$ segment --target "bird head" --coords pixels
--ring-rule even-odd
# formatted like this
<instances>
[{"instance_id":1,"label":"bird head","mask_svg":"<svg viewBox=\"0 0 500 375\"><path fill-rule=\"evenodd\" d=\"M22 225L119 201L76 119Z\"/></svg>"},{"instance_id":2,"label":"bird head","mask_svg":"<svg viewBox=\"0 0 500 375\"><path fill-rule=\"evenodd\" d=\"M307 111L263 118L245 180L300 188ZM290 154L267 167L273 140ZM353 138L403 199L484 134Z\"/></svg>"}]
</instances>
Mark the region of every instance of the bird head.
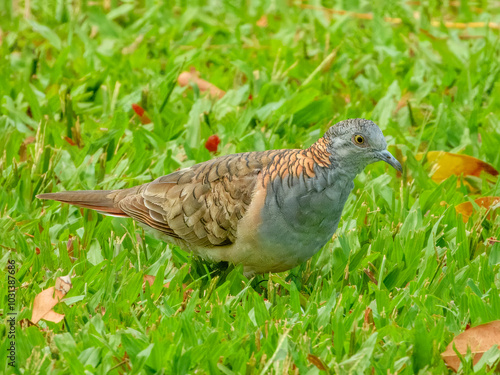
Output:
<instances>
[{"instance_id":1,"label":"bird head","mask_svg":"<svg viewBox=\"0 0 500 375\"><path fill-rule=\"evenodd\" d=\"M369 164L379 161L384 161L399 171L403 171L400 163L387 149L387 143L381 130L374 122L369 120L356 118L342 121L329 128L325 135L329 145L329 150L334 159L345 161L354 169L361 170Z\"/></svg>"}]
</instances>

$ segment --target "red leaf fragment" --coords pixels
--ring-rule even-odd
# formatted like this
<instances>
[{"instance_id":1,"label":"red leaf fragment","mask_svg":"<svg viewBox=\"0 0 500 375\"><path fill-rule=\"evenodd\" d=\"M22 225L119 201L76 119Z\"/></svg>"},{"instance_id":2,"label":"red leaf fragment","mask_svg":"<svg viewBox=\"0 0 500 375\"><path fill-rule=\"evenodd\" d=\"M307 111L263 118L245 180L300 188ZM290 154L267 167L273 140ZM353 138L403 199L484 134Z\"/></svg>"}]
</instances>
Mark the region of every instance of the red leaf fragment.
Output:
<instances>
[{"instance_id":1,"label":"red leaf fragment","mask_svg":"<svg viewBox=\"0 0 500 375\"><path fill-rule=\"evenodd\" d=\"M205 144L205 148L210 152L217 152L219 143L220 143L220 138L216 135L211 135L208 139Z\"/></svg>"},{"instance_id":2,"label":"red leaf fragment","mask_svg":"<svg viewBox=\"0 0 500 375\"><path fill-rule=\"evenodd\" d=\"M64 138L71 146L75 146L76 144L70 137L66 136Z\"/></svg>"},{"instance_id":3,"label":"red leaf fragment","mask_svg":"<svg viewBox=\"0 0 500 375\"><path fill-rule=\"evenodd\" d=\"M133 103L132 106L132 108L136 114L140 117L142 117L143 116L145 111L144 110L140 105Z\"/></svg>"},{"instance_id":4,"label":"red leaf fragment","mask_svg":"<svg viewBox=\"0 0 500 375\"><path fill-rule=\"evenodd\" d=\"M141 124L143 124L143 125L151 123L151 119L148 116L144 109L140 105L133 103L132 106L132 108L134 111L138 116L140 120Z\"/></svg>"}]
</instances>

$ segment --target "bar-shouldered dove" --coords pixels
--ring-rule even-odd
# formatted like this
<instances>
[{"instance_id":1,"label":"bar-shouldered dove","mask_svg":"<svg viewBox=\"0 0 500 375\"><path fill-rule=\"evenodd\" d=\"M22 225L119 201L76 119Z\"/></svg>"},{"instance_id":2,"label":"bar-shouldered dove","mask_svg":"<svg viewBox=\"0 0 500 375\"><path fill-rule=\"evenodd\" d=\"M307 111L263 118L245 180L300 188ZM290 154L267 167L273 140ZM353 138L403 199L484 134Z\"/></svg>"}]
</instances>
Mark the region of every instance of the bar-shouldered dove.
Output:
<instances>
[{"instance_id":1,"label":"bar-shouldered dove","mask_svg":"<svg viewBox=\"0 0 500 375\"><path fill-rule=\"evenodd\" d=\"M177 171L146 184L122 190L98 191L75 191L41 194L37 198L55 200L95 210L103 214L121 217L130 217L160 234L167 241L210 261L243 264L245 275L285 271L309 259L331 239L338 226L342 211L349 194L354 186L353 179L369 164L382 160L401 172L401 164L386 150L387 144L382 132L374 122L363 119L349 119L330 127L322 138L307 149L285 149L242 153L223 156Z\"/></svg>"}]
</instances>

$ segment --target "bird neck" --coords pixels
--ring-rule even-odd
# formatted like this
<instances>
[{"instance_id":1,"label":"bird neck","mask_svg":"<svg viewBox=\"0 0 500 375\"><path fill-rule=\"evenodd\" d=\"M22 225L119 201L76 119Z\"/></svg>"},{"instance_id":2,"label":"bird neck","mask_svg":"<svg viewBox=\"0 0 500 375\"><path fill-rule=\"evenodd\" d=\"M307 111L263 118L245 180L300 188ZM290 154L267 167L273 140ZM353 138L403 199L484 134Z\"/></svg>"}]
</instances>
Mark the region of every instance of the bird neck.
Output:
<instances>
[{"instance_id":1,"label":"bird neck","mask_svg":"<svg viewBox=\"0 0 500 375\"><path fill-rule=\"evenodd\" d=\"M342 184L352 181L359 171L347 162L339 155L333 151L328 139L323 137L306 149L291 149L267 151L263 154L268 161L262 171L262 186L265 187L271 184L272 186L281 184L285 181L290 186L303 187L307 190L313 189L319 191L331 186L337 181Z\"/></svg>"},{"instance_id":2,"label":"bird neck","mask_svg":"<svg viewBox=\"0 0 500 375\"><path fill-rule=\"evenodd\" d=\"M326 135L320 139L310 147L312 153L320 153L323 155L327 155L328 159L328 167L325 173L335 175L335 178L339 178L352 181L364 169L364 165L353 159L341 151L344 149L343 144L337 144L336 142L332 142L332 139Z\"/></svg>"},{"instance_id":3,"label":"bird neck","mask_svg":"<svg viewBox=\"0 0 500 375\"><path fill-rule=\"evenodd\" d=\"M303 151L304 156L308 157L312 159L316 165L322 168L327 168L331 167L331 154L329 151L329 144L326 138L322 137L308 148Z\"/></svg>"}]
</instances>

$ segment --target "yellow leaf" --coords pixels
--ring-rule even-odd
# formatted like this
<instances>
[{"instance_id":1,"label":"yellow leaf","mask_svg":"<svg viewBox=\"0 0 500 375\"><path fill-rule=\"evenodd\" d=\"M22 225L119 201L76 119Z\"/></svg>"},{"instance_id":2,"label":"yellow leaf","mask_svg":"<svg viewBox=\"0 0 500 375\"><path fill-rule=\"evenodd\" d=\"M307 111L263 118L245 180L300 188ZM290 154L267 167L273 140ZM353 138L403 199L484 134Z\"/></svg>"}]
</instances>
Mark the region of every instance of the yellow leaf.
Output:
<instances>
[{"instance_id":1,"label":"yellow leaf","mask_svg":"<svg viewBox=\"0 0 500 375\"><path fill-rule=\"evenodd\" d=\"M488 209L492 208L493 209L497 209L500 204L500 197L488 196L490 197L483 197L475 199L474 202L480 207L484 207ZM465 202L456 206L455 208L458 214L462 214L463 220L466 223L473 212L474 208L472 202Z\"/></svg>"},{"instance_id":2,"label":"yellow leaf","mask_svg":"<svg viewBox=\"0 0 500 375\"><path fill-rule=\"evenodd\" d=\"M497 176L499 173L494 167L489 164L471 156L451 153L440 151L431 151L427 153L427 162L432 165L433 170L432 179L437 182L443 181L453 175L460 176L459 175L480 177L482 171L493 176ZM425 153L420 153L415 156L416 160L421 160Z\"/></svg>"}]
</instances>

